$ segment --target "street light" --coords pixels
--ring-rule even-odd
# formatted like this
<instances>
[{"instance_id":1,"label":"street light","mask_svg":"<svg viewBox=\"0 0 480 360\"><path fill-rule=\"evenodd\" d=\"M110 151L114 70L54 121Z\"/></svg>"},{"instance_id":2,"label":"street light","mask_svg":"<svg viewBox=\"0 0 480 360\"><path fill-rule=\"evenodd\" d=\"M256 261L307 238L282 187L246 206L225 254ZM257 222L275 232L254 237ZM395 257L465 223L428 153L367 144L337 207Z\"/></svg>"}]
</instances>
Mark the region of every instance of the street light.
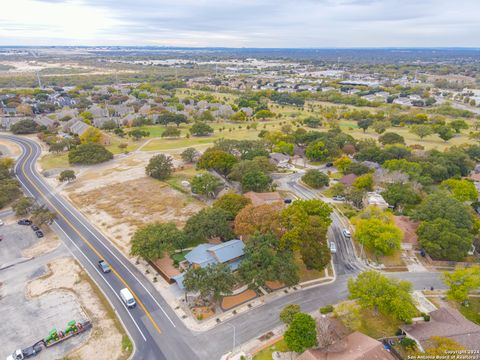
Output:
<instances>
[{"instance_id":1,"label":"street light","mask_svg":"<svg viewBox=\"0 0 480 360\"><path fill-rule=\"evenodd\" d=\"M235 348L235 341L236 329L234 325L229 323L224 323L227 325L232 327L233 329L233 341L232 354Z\"/></svg>"}]
</instances>

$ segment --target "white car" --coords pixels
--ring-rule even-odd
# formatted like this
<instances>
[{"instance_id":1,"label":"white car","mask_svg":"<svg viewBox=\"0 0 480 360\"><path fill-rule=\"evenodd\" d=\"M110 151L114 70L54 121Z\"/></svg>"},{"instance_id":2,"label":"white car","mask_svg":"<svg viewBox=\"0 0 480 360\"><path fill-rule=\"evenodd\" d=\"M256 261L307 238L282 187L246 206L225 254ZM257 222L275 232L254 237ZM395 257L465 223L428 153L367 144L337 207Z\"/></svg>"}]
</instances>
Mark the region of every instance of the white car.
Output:
<instances>
[{"instance_id":1,"label":"white car","mask_svg":"<svg viewBox=\"0 0 480 360\"><path fill-rule=\"evenodd\" d=\"M344 228L342 232L345 237L350 238L351 236L351 234L349 230L345 229Z\"/></svg>"},{"instance_id":2,"label":"white car","mask_svg":"<svg viewBox=\"0 0 480 360\"><path fill-rule=\"evenodd\" d=\"M0 221L0 226L3 226L4 224L4 223L1 219Z\"/></svg>"},{"instance_id":3,"label":"white car","mask_svg":"<svg viewBox=\"0 0 480 360\"><path fill-rule=\"evenodd\" d=\"M336 253L336 245L335 243L331 241L330 244L330 249L331 253Z\"/></svg>"}]
</instances>

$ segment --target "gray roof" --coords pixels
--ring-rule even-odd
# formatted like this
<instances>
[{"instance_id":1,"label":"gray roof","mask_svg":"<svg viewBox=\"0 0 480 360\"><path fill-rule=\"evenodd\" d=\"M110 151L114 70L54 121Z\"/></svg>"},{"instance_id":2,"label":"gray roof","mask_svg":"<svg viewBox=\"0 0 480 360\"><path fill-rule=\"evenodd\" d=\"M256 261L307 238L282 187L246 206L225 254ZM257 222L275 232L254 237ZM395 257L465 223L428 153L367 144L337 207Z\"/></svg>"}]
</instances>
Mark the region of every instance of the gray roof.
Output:
<instances>
[{"instance_id":1,"label":"gray roof","mask_svg":"<svg viewBox=\"0 0 480 360\"><path fill-rule=\"evenodd\" d=\"M75 123L70 126L70 132L71 132L78 135L82 135L87 129L91 127L91 126L79 120L78 119Z\"/></svg>"},{"instance_id":2,"label":"gray roof","mask_svg":"<svg viewBox=\"0 0 480 360\"><path fill-rule=\"evenodd\" d=\"M244 243L240 240L231 240L217 245L209 244L200 244L187 254L186 253L185 258L190 264L194 263L200 265L201 267L205 267L211 264L224 263L240 257L244 255Z\"/></svg>"},{"instance_id":3,"label":"gray roof","mask_svg":"<svg viewBox=\"0 0 480 360\"><path fill-rule=\"evenodd\" d=\"M244 255L244 245L243 241L239 240L231 240L217 245L216 245L208 249L208 252L213 253L214 255L220 263L223 263L239 257Z\"/></svg>"}]
</instances>

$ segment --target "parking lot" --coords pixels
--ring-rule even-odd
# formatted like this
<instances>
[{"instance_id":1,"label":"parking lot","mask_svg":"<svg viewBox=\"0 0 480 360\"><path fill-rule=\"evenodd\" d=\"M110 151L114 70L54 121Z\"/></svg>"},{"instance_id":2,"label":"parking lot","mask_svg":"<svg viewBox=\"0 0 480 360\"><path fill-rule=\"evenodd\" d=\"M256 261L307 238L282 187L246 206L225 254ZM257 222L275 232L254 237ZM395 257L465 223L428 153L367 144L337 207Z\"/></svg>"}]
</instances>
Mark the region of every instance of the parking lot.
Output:
<instances>
[{"instance_id":1,"label":"parking lot","mask_svg":"<svg viewBox=\"0 0 480 360\"><path fill-rule=\"evenodd\" d=\"M17 348L22 348L32 345L39 340L48 336L50 330L55 328L59 331L64 330L70 320L86 320L87 316L77 300L75 294L70 291L57 290L51 291L47 288L43 294L41 281L48 271L47 264L56 259L70 255L63 243L57 243L53 250L48 246L49 236L54 236L53 233L46 232L46 238L38 239L30 227L16 224L16 220L11 217L0 217L5 224L0 227L0 235L4 238L0 243L0 269L0 292L0 332L2 339L0 350L0 359L4 359ZM43 351L35 359L61 359L72 349L76 348L89 336L87 332L65 342ZM28 256L33 248L44 249L43 253L36 251L35 256Z\"/></svg>"}]
</instances>

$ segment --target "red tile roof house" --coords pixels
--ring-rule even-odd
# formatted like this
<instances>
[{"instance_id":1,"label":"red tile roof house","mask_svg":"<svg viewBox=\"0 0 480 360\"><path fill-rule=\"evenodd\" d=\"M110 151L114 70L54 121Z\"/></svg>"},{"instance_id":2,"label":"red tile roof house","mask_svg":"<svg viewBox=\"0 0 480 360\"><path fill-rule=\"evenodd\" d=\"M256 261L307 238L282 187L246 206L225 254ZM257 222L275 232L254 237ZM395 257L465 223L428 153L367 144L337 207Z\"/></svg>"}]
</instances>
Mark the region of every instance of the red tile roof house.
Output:
<instances>
[{"instance_id":1,"label":"red tile roof house","mask_svg":"<svg viewBox=\"0 0 480 360\"><path fill-rule=\"evenodd\" d=\"M352 186L353 182L355 181L358 176L352 173L353 174L348 174L343 177L340 179L338 181L346 186Z\"/></svg>"},{"instance_id":2,"label":"red tile roof house","mask_svg":"<svg viewBox=\"0 0 480 360\"><path fill-rule=\"evenodd\" d=\"M391 353L384 349L384 347L382 343L368 336L356 331L345 337L345 347L339 351L326 351L322 349L310 349L306 351L297 358L297 360L394 360L396 359Z\"/></svg>"},{"instance_id":3,"label":"red tile roof house","mask_svg":"<svg viewBox=\"0 0 480 360\"><path fill-rule=\"evenodd\" d=\"M409 337L415 340L420 350L424 350L430 347L429 339L433 336L436 336L448 338L460 344L469 350L480 350L480 327L467 319L458 311L449 307L442 307L430 313L431 319L429 322L422 322L411 325L407 325L401 326L402 331Z\"/></svg>"}]
</instances>

